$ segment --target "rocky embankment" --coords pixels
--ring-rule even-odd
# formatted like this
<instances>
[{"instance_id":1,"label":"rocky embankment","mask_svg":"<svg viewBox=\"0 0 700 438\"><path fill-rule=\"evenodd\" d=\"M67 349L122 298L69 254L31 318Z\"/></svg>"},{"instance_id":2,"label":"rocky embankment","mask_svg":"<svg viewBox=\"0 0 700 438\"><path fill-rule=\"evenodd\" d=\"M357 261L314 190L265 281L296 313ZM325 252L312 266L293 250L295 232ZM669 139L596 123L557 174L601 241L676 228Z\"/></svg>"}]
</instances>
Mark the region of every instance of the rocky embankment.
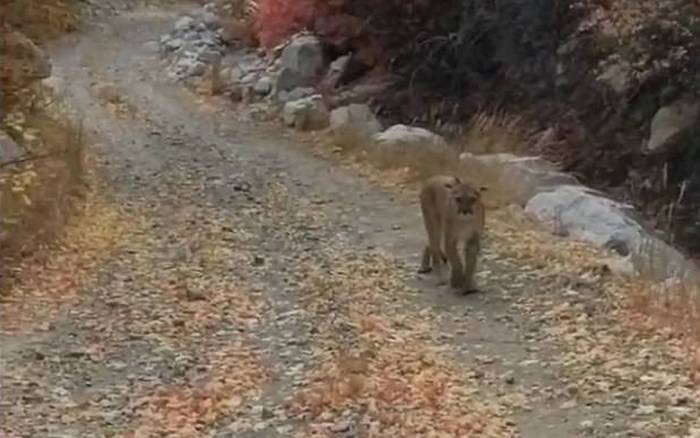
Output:
<instances>
[{"instance_id":1,"label":"rocky embankment","mask_svg":"<svg viewBox=\"0 0 700 438\"><path fill-rule=\"evenodd\" d=\"M329 59L320 38L308 33L295 35L284 44L267 53L245 47L234 39L229 39L217 20L218 12L215 3L209 3L199 10L180 18L171 32L150 43L168 65L169 76L173 79L193 83L217 81L219 90L234 100L256 107L269 114L277 114L286 125L301 130L328 130L338 144L350 146L362 145L381 154L456 156L456 150L442 137L425 129L400 124L385 127L366 103L371 97L383 91L382 84L347 86L347 78L353 75L351 54ZM501 188L512 194L512 201L550 229L552 233L586 241L608 249L620 258L614 269L627 273L643 273L659 280L694 275L694 265L675 249L641 223L632 206L611 199L600 192L581 185L577 178L557 170L554 165L539 157L520 157L510 154L477 155L464 153L458 157L463 169L477 169L482 173L487 172ZM648 148L657 149L676 136L676 128L688 127L689 120L684 111L663 109L656 118ZM692 112L693 106L683 108Z\"/></svg>"}]
</instances>

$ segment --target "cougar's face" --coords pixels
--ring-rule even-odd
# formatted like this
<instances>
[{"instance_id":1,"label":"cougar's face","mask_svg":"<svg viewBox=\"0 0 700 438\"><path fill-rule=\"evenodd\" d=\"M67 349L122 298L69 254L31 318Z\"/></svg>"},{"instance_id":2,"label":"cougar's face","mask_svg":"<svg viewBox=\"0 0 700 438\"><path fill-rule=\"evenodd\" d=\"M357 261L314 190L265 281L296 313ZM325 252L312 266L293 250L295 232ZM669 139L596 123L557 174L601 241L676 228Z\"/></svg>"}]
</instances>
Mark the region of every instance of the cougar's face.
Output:
<instances>
[{"instance_id":1,"label":"cougar's face","mask_svg":"<svg viewBox=\"0 0 700 438\"><path fill-rule=\"evenodd\" d=\"M457 210L460 215L469 215L474 214L475 207L480 199L480 193L468 187L462 185L454 188L453 191L453 197Z\"/></svg>"}]
</instances>

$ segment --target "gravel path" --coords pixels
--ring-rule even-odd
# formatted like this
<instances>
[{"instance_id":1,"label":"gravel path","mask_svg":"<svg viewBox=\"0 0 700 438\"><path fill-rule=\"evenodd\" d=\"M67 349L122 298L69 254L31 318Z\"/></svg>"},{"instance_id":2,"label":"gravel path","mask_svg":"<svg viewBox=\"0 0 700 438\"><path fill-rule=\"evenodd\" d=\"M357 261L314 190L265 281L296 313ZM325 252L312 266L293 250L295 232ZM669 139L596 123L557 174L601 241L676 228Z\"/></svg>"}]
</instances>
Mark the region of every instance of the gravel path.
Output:
<instances>
[{"instance_id":1,"label":"gravel path","mask_svg":"<svg viewBox=\"0 0 700 438\"><path fill-rule=\"evenodd\" d=\"M699 398L673 336L661 333L636 333L623 327L593 268L572 268L579 253L596 258L580 245L552 242L558 256L537 259L532 248L549 244L535 231L524 233L506 212L494 213L480 274L485 293L456 298L415 273L424 236L419 211L410 192L373 182L359 171L315 155L274 126L249 123L230 104L213 99L202 100L177 85L165 83L160 65L143 45L168 30L177 16L152 10L136 10L65 40L51 50L57 73L67 83L66 101L80 116L94 146L96 184L83 214L68 227L65 244L56 249L52 262L38 267L27 263L13 294L2 304L0 436L25 437L181 436L186 437L286 437L291 436L372 437L423 436L624 437L686 436L699 417ZM121 102L107 102L99 91L105 83L119 90Z\"/></svg>"}]
</instances>

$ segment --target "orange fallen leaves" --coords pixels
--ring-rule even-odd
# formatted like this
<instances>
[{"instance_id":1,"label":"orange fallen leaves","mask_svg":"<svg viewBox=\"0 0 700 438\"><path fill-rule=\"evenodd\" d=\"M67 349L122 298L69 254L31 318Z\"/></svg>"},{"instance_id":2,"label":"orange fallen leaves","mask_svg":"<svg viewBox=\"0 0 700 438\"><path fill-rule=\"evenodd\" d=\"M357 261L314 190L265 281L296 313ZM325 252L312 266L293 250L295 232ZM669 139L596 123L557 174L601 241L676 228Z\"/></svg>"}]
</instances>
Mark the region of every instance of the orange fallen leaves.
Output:
<instances>
[{"instance_id":1,"label":"orange fallen leaves","mask_svg":"<svg viewBox=\"0 0 700 438\"><path fill-rule=\"evenodd\" d=\"M6 332L36 329L38 325L46 325L62 305L74 299L77 292L86 279L119 242L127 228L126 224L134 222L128 219L114 206L92 198L86 205L84 209L66 228L60 241L51 249L37 253L22 261L13 269L14 277L5 294L5 298L0 304L0 328Z\"/></svg>"},{"instance_id":2,"label":"orange fallen leaves","mask_svg":"<svg viewBox=\"0 0 700 438\"><path fill-rule=\"evenodd\" d=\"M134 404L140 412L135 428L125 437L130 438L143 438L165 434L170 437L194 438L205 435L203 430L218 420L222 415L233 412L240 406L244 399L262 384L266 378L266 373L253 353L243 345L237 344L226 349L213 352L208 358L204 375L193 378L184 386L169 386L161 387L137 400Z\"/></svg>"},{"instance_id":3,"label":"orange fallen leaves","mask_svg":"<svg viewBox=\"0 0 700 438\"><path fill-rule=\"evenodd\" d=\"M495 437L513 436L511 430L490 406L472 398L469 385L461 378L464 371L428 343L430 327L423 318L407 309L386 305L394 300L392 295L406 293L405 286L391 273L396 271L390 258L377 254L359 260L351 255L340 256L332 269L322 272L310 267L306 280L307 294L314 297L308 308L318 312L327 311L329 305L357 331L354 344L335 345L334 354L318 368L307 385L289 407L290 414L311 420L309 436L332 436L328 420L329 411L334 416L348 410L362 412L362 423L368 425L368 437L386 436L407 437L419 436L456 437L470 436ZM333 333L332 321L320 331Z\"/></svg>"}]
</instances>

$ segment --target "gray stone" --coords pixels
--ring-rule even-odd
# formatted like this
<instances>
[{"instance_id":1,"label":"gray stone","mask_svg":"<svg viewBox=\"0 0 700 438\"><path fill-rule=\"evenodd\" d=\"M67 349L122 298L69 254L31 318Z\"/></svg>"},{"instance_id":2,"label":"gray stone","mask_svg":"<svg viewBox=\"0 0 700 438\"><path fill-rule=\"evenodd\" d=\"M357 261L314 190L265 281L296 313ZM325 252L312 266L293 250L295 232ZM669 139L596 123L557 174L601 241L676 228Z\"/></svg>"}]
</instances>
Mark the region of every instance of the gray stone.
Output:
<instances>
[{"instance_id":1,"label":"gray stone","mask_svg":"<svg viewBox=\"0 0 700 438\"><path fill-rule=\"evenodd\" d=\"M221 54L217 51L209 48L203 48L198 50L196 54L196 58L201 61L208 64L212 64L221 60L222 58Z\"/></svg>"},{"instance_id":2,"label":"gray stone","mask_svg":"<svg viewBox=\"0 0 700 438\"><path fill-rule=\"evenodd\" d=\"M174 26L176 31L178 31L183 32L192 28L196 25L195 21L192 17L188 16L183 16L176 21Z\"/></svg>"},{"instance_id":3,"label":"gray stone","mask_svg":"<svg viewBox=\"0 0 700 438\"><path fill-rule=\"evenodd\" d=\"M652 235L632 218L633 211L630 206L611 200L592 190L579 185L562 185L550 191L539 193L529 200L525 208L526 213L541 222L554 233L563 234L582 241L588 242L598 247L627 252L637 271L656 279L664 279L672 277L683 278L698 275L695 266L678 251L658 238Z\"/></svg>"},{"instance_id":4,"label":"gray stone","mask_svg":"<svg viewBox=\"0 0 700 438\"><path fill-rule=\"evenodd\" d=\"M348 68L350 65L351 55L345 55L338 58L331 63L326 73L319 86L322 89L327 90L331 90L337 87L343 80L347 73Z\"/></svg>"},{"instance_id":5,"label":"gray stone","mask_svg":"<svg viewBox=\"0 0 700 438\"><path fill-rule=\"evenodd\" d=\"M331 113L330 118L330 126L335 142L341 146L354 147L370 144L372 137L382 131L382 126L368 105L364 104L351 104L346 106L334 109Z\"/></svg>"},{"instance_id":6,"label":"gray stone","mask_svg":"<svg viewBox=\"0 0 700 438\"><path fill-rule=\"evenodd\" d=\"M283 121L289 126L293 126L297 129L304 130L316 130L326 128L329 123L329 112L327 107L320 95L315 95L306 98L286 103L283 108L282 113Z\"/></svg>"},{"instance_id":7,"label":"gray stone","mask_svg":"<svg viewBox=\"0 0 700 438\"><path fill-rule=\"evenodd\" d=\"M173 38L175 39L170 39L166 40L163 44L163 47L165 51L174 51L179 49L183 46L184 42L184 40L180 38Z\"/></svg>"},{"instance_id":8,"label":"gray stone","mask_svg":"<svg viewBox=\"0 0 700 438\"><path fill-rule=\"evenodd\" d=\"M448 146L445 140L440 136L425 129L417 127L413 127L401 124L397 124L380 133L373 135L372 140L376 148L383 152L392 152L407 153L436 152L440 153L448 150Z\"/></svg>"},{"instance_id":9,"label":"gray stone","mask_svg":"<svg viewBox=\"0 0 700 438\"><path fill-rule=\"evenodd\" d=\"M700 114L700 105L696 102L690 102L679 100L667 106L660 108L654 116L651 122L649 139L646 145L645 151L649 153L661 153L668 152L675 144L679 137L695 124Z\"/></svg>"},{"instance_id":10,"label":"gray stone","mask_svg":"<svg viewBox=\"0 0 700 438\"><path fill-rule=\"evenodd\" d=\"M269 77L263 76L256 82L253 88L256 93L260 95L265 95L269 94L272 89L273 84L273 80Z\"/></svg>"},{"instance_id":11,"label":"gray stone","mask_svg":"<svg viewBox=\"0 0 700 438\"><path fill-rule=\"evenodd\" d=\"M202 20L208 29L212 29L213 30L218 28L219 24L218 16L215 13L211 12L204 12L202 15Z\"/></svg>"},{"instance_id":12,"label":"gray stone","mask_svg":"<svg viewBox=\"0 0 700 438\"><path fill-rule=\"evenodd\" d=\"M551 190L537 194L528 201L525 207L526 212L558 233L564 230L566 234L577 239L589 242L599 247L605 247L612 241L624 242L628 248L640 248L643 232L642 227L630 219L626 213L630 207L600 196L595 192L583 186L575 185L562 185Z\"/></svg>"},{"instance_id":13,"label":"gray stone","mask_svg":"<svg viewBox=\"0 0 700 438\"><path fill-rule=\"evenodd\" d=\"M205 63L199 60L191 54L187 53L171 65L169 69L169 77L176 79L182 79L194 76L198 76L202 75L206 72L207 68Z\"/></svg>"},{"instance_id":14,"label":"gray stone","mask_svg":"<svg viewBox=\"0 0 700 438\"><path fill-rule=\"evenodd\" d=\"M19 158L22 154L22 150L10 136L4 132L0 130L0 163L7 162Z\"/></svg>"},{"instance_id":15,"label":"gray stone","mask_svg":"<svg viewBox=\"0 0 700 438\"><path fill-rule=\"evenodd\" d=\"M322 45L319 39L313 36L301 36L292 40L283 50L280 59L282 68L276 86L277 91L287 91L299 87L311 86L317 83L326 67Z\"/></svg>"}]
</instances>

